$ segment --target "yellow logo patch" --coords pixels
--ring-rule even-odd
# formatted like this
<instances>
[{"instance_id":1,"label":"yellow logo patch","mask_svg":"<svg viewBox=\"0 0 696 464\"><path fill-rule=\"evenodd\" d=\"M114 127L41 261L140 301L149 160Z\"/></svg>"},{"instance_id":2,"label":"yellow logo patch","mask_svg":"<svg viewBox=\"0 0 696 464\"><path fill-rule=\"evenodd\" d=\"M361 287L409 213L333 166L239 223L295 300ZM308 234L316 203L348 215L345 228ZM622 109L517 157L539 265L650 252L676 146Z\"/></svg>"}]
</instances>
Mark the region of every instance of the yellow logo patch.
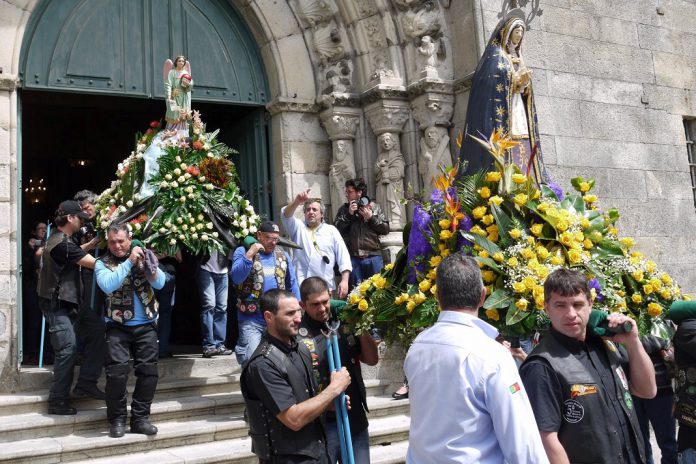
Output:
<instances>
[{"instance_id":1,"label":"yellow logo patch","mask_svg":"<svg viewBox=\"0 0 696 464\"><path fill-rule=\"evenodd\" d=\"M571 386L570 393L571 398L576 398L578 397L597 393L597 386L595 385L575 384Z\"/></svg>"}]
</instances>

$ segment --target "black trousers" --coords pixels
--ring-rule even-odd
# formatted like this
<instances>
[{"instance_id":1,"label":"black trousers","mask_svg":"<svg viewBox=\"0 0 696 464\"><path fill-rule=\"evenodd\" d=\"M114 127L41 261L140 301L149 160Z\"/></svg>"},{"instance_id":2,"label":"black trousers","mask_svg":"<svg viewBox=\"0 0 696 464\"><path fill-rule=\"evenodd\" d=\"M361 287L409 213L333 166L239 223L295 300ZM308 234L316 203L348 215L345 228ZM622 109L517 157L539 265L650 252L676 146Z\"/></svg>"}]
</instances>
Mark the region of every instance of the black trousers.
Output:
<instances>
[{"instance_id":1,"label":"black trousers","mask_svg":"<svg viewBox=\"0 0 696 464\"><path fill-rule=\"evenodd\" d=\"M131 404L131 424L149 417L151 404L154 396L158 380L158 337L156 328L153 323L131 327L118 324L107 324L106 335L107 354L106 359L106 391L107 418L110 424L117 419L125 421L127 414L127 392L126 387L129 371L129 358L133 356L136 381Z\"/></svg>"}]
</instances>

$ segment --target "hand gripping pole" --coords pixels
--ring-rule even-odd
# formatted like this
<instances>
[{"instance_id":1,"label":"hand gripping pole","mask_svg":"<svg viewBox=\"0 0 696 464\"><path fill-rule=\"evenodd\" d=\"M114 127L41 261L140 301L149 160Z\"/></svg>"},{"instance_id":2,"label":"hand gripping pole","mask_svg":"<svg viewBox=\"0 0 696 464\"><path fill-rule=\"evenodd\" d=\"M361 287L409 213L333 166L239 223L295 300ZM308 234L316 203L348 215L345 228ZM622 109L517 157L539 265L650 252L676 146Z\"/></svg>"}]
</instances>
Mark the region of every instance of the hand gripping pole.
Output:
<instances>
[{"instance_id":1,"label":"hand gripping pole","mask_svg":"<svg viewBox=\"0 0 696 464\"><path fill-rule=\"evenodd\" d=\"M340 396L334 400L341 454L341 462L344 464L355 464L350 427L347 412L345 394L343 391ZM328 333L323 332L327 339L327 352L330 372L338 372L342 367L338 342L338 330L340 326L340 321L330 321L326 322Z\"/></svg>"}]
</instances>

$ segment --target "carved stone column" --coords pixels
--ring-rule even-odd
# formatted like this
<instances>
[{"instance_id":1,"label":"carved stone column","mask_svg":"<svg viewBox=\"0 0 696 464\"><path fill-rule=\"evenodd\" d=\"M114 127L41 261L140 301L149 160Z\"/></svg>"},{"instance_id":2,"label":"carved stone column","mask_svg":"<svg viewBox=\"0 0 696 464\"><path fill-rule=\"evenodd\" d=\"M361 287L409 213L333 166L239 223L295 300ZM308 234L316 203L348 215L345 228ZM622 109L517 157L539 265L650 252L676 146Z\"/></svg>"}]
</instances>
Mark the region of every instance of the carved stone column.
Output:
<instances>
[{"instance_id":1,"label":"carved stone column","mask_svg":"<svg viewBox=\"0 0 696 464\"><path fill-rule=\"evenodd\" d=\"M344 190L346 181L356 177L354 150L354 141L360 118L360 109L348 107L330 107L320 113L320 119L332 143L332 160L329 171L329 177L332 217L336 214L340 206L346 201Z\"/></svg>"},{"instance_id":2,"label":"carved stone column","mask_svg":"<svg viewBox=\"0 0 696 464\"><path fill-rule=\"evenodd\" d=\"M453 114L454 97L452 83L444 83L440 80L432 80L425 78L409 86L410 104L414 119L419 123L419 129L423 132L420 139L420 149L418 157L418 171L422 187L421 191L425 200L429 200L433 187L432 178L439 173L440 167L452 165L453 161L448 130L451 125L450 121Z\"/></svg>"}]
</instances>

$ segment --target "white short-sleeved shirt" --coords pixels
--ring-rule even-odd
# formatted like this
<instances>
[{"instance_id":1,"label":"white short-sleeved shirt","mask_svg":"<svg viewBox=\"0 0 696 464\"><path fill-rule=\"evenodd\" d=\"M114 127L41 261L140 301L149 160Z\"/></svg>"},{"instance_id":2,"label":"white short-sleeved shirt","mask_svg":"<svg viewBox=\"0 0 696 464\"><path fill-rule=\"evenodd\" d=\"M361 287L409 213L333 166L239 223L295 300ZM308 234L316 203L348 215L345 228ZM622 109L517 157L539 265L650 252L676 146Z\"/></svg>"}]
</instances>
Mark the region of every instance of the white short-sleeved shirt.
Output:
<instances>
[{"instance_id":1,"label":"white short-sleeved shirt","mask_svg":"<svg viewBox=\"0 0 696 464\"><path fill-rule=\"evenodd\" d=\"M293 263L296 269L298 285L308 277L318 276L324 279L328 284L331 290L335 290L334 271L334 264L338 264L339 271L352 271L352 267L349 252L339 232L333 225L322 223L316 228L313 234L303 221L294 216L286 217L284 213L286 206L281 211L281 220L291 240L295 242L303 248L293 250ZM329 263L324 262L323 256L329 257ZM316 247L314 243L316 239Z\"/></svg>"},{"instance_id":2,"label":"white short-sleeved shirt","mask_svg":"<svg viewBox=\"0 0 696 464\"><path fill-rule=\"evenodd\" d=\"M409 385L411 416L407 464L469 463L496 464L505 462L514 463L544 464L548 462L529 401L512 356L502 345L495 341L497 330L475 316L456 311L442 311L435 325L417 336L406 357L404 369Z\"/></svg>"}]
</instances>

